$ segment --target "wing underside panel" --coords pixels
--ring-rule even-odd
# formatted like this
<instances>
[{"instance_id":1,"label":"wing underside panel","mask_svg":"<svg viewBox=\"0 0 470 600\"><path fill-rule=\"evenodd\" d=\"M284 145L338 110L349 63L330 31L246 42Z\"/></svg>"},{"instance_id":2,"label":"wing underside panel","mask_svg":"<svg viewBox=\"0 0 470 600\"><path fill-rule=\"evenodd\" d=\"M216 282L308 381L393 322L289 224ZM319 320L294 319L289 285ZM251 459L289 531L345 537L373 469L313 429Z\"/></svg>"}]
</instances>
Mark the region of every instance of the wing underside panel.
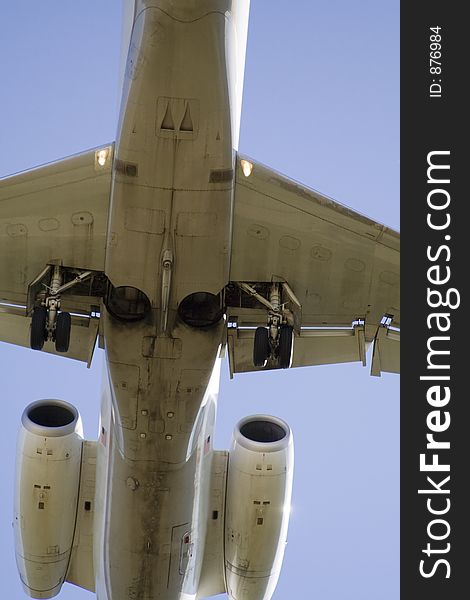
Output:
<instances>
[{"instance_id":1,"label":"wing underside panel","mask_svg":"<svg viewBox=\"0 0 470 600\"><path fill-rule=\"evenodd\" d=\"M69 282L84 273L85 279L62 295L61 310L72 313L71 345L65 356L90 363L98 332L98 319L93 317L99 309L100 299L95 297L97 288L105 289L104 267L113 156L113 144L94 149L36 168L0 180L0 341L30 347L31 311L45 301L54 267L62 269ZM44 344L44 351L56 354L53 341Z\"/></svg>"},{"instance_id":2,"label":"wing underside panel","mask_svg":"<svg viewBox=\"0 0 470 600\"><path fill-rule=\"evenodd\" d=\"M0 180L0 301L26 303L27 287L47 264L59 262L66 267L104 271L104 265L108 212L110 196L112 156L113 146L92 150Z\"/></svg>"},{"instance_id":3,"label":"wing underside panel","mask_svg":"<svg viewBox=\"0 0 470 600\"><path fill-rule=\"evenodd\" d=\"M234 209L230 281L269 282L276 278L288 282L302 305L302 326L348 326L357 318L367 319L369 324L379 324L384 314L393 315L394 324L398 326L400 320L399 285L399 237L398 233L355 212L314 191L292 181L259 164L253 163L249 176L244 176L240 159L237 164Z\"/></svg>"},{"instance_id":4,"label":"wing underside panel","mask_svg":"<svg viewBox=\"0 0 470 600\"><path fill-rule=\"evenodd\" d=\"M272 283L277 281L288 293L280 300L291 308L295 332L292 367L360 361L365 365L365 347L374 342L372 374L378 376L382 372L399 372L400 281L399 271L399 233L368 218L249 159L239 157L237 161L230 279L232 283L227 292L229 320L233 318L237 325L228 334L231 373L260 370L254 366L252 358L254 327L266 325L266 309L260 299ZM274 361L268 361L264 369L277 368Z\"/></svg>"}]
</instances>

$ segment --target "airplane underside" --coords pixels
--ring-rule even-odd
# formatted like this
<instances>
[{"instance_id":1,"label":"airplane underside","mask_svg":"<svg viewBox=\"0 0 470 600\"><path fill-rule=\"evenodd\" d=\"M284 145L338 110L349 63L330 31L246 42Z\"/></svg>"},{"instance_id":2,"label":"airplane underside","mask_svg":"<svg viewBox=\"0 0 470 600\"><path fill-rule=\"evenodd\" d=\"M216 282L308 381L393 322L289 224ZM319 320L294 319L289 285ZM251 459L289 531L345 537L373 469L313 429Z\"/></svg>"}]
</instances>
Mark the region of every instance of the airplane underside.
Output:
<instances>
[{"instance_id":1,"label":"airplane underside","mask_svg":"<svg viewBox=\"0 0 470 600\"><path fill-rule=\"evenodd\" d=\"M256 447L247 453L259 456L253 478L261 479L256 470L270 468L276 494L252 499L248 508L256 527L266 530L257 543L266 545L266 560L255 566L255 548L243 548L244 567L238 566L239 544L246 545L246 534L223 564L223 538L235 530L227 527L226 505L227 460L215 460L212 446L220 353L225 331L223 292L228 283L234 162L225 53L231 41L227 36L227 20L219 1L201 8L182 2L180 15L169 14L156 2L144 2L136 12L128 56L119 134L115 150L105 274L108 282L101 310L102 338L106 356L100 436L96 449L95 499L82 500L94 514L92 551L97 597L103 600L200 598L199 581L211 593L226 591L236 600L262 599L277 579L287 526L286 500L290 497L292 464L291 437L287 425L255 419L267 432L266 441L256 442L256 430L250 434ZM50 272L52 295L33 312L33 330L41 350L47 339L53 341L58 352L67 352L71 322L64 338L60 297L68 274L57 264ZM35 577L26 558L21 559L23 584L33 597L52 597L61 587L51 584L51 576L80 584L83 566L79 561L81 540L75 536L69 562L62 560L62 572L46 567ZM282 441L283 466L266 464L266 450ZM208 568L204 561L208 520L220 522L213 537ZM219 464L217 509L210 491L214 481L213 464ZM93 273L80 273L76 285L93 278ZM242 489L252 497L253 485L235 490L238 498ZM263 525L266 513L273 513L271 525ZM246 515L235 514L238 530ZM48 338L42 339L45 318ZM272 441L269 430L277 428Z\"/></svg>"},{"instance_id":2,"label":"airplane underside","mask_svg":"<svg viewBox=\"0 0 470 600\"><path fill-rule=\"evenodd\" d=\"M0 187L0 225L5 221L7 235L0 234L0 282L6 281L1 340L91 363L96 341L106 354L98 441L83 441L79 411L62 400L38 400L24 410L18 442L15 517L16 560L25 591L35 599L57 596L65 580L96 593L100 600L190 600L226 592L231 600L270 600L280 572L286 542L293 473L293 437L288 425L277 417L254 414L235 425L230 451L214 451L213 444L221 356L228 356L231 377L236 373L355 361L366 365L366 347L374 345L371 373L398 372L399 322L398 234L237 153L249 4L246 0L137 0L134 7L116 142L5 180ZM35 200L33 216L23 216L24 224L13 223L22 197ZM27 231L28 253L19 252L15 240Z\"/></svg>"}]
</instances>

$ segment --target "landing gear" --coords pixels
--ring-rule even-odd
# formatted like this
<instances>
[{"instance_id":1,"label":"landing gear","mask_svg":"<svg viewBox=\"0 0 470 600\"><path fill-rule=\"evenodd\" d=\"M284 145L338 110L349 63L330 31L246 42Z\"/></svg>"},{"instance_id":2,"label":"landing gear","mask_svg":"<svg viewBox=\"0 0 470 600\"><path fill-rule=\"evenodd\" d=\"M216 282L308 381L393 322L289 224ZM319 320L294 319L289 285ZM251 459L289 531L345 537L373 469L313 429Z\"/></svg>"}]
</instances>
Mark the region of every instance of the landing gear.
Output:
<instances>
[{"instance_id":1,"label":"landing gear","mask_svg":"<svg viewBox=\"0 0 470 600\"><path fill-rule=\"evenodd\" d=\"M32 318L30 337L30 345L32 349L41 351L48 336L46 324L47 322L47 310L45 306L39 306L34 308Z\"/></svg>"},{"instance_id":2,"label":"landing gear","mask_svg":"<svg viewBox=\"0 0 470 600\"><path fill-rule=\"evenodd\" d=\"M264 367L269 359L272 367L278 366L283 369L291 367L293 349L294 316L291 311L286 308L281 299L282 293L282 287L287 285L282 283L272 283L269 292L269 300L257 292L251 285L240 282L239 287L244 291L255 298L268 309L267 322L267 327L258 327L255 332L253 352L253 363L255 367ZM291 298L299 304L289 287L288 289Z\"/></svg>"},{"instance_id":3,"label":"landing gear","mask_svg":"<svg viewBox=\"0 0 470 600\"><path fill-rule=\"evenodd\" d=\"M71 317L70 313L66 312L60 312L57 316L56 320L55 333L55 347L57 352L63 353L67 352L69 348L71 328Z\"/></svg>"},{"instance_id":4,"label":"landing gear","mask_svg":"<svg viewBox=\"0 0 470 600\"><path fill-rule=\"evenodd\" d=\"M270 355L271 351L269 340L269 336L268 329L264 327L258 327L255 332L254 344L253 353L253 360L254 366L259 367L264 367L266 362Z\"/></svg>"},{"instance_id":5,"label":"landing gear","mask_svg":"<svg viewBox=\"0 0 470 600\"><path fill-rule=\"evenodd\" d=\"M279 365L282 369L289 368L291 364L292 355L293 333L293 328L288 325L284 325L280 327L279 340L278 351Z\"/></svg>"},{"instance_id":6,"label":"landing gear","mask_svg":"<svg viewBox=\"0 0 470 600\"><path fill-rule=\"evenodd\" d=\"M253 352L253 363L255 367L264 367L267 361L270 357L277 358L279 367L285 369L291 367L293 344L293 327L289 325L281 325L278 329L275 339L269 337L269 330L265 327L258 327L255 332ZM272 333L273 326L269 327Z\"/></svg>"},{"instance_id":7,"label":"landing gear","mask_svg":"<svg viewBox=\"0 0 470 600\"><path fill-rule=\"evenodd\" d=\"M47 291L42 293L37 301L40 305L34 307L32 314L32 318L30 338L30 345L33 350L42 350L45 342L51 340L55 342L55 348L58 353L66 353L69 349L71 329L71 315L67 312L61 311L61 294L70 288L74 285L83 281L91 275L90 271L82 272L73 280L63 284L63 270L61 266L56 265L47 267L51 273L49 285L43 284Z\"/></svg>"},{"instance_id":8,"label":"landing gear","mask_svg":"<svg viewBox=\"0 0 470 600\"><path fill-rule=\"evenodd\" d=\"M49 339L54 340L56 351L62 353L66 353L69 348L71 329L71 315L67 312L60 312L56 314L51 328L51 316L50 311L44 306L39 306L34 308L32 318L30 337L30 345L33 350L42 350L45 342Z\"/></svg>"}]
</instances>

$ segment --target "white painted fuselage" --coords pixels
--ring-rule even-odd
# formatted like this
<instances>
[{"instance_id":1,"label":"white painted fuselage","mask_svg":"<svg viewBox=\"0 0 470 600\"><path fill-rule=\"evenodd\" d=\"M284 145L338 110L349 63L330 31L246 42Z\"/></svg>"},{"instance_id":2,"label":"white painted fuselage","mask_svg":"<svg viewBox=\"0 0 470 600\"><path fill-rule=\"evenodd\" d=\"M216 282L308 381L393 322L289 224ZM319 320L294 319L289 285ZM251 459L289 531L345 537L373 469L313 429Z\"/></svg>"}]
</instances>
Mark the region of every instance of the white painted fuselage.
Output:
<instances>
[{"instance_id":1,"label":"white painted fuselage","mask_svg":"<svg viewBox=\"0 0 470 600\"><path fill-rule=\"evenodd\" d=\"M179 320L176 310L183 299L196 292L218 295L229 279L234 160L238 139L249 2L244 0L139 0L126 10L133 24L123 29L132 32L125 66L121 110L116 147L106 254L106 274L115 289L138 289L150 300L151 310L144 319L134 323L122 322L102 310L106 360L97 462L94 537L94 554L97 597L101 600L169 600L196 598L204 550L219 367L218 356L225 328L222 321L209 328L194 328Z\"/></svg>"}]
</instances>

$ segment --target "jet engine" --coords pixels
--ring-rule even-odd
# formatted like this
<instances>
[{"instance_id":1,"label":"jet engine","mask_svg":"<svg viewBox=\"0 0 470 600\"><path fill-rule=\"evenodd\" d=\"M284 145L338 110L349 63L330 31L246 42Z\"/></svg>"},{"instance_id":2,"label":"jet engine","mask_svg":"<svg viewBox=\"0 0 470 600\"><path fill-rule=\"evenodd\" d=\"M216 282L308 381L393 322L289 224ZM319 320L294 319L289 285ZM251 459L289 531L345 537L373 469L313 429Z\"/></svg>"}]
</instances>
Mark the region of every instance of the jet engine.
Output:
<instances>
[{"instance_id":1,"label":"jet engine","mask_svg":"<svg viewBox=\"0 0 470 600\"><path fill-rule=\"evenodd\" d=\"M65 579L72 547L77 512L82 446L82 427L80 415L74 406L59 400L39 400L27 406L23 413L17 445L17 454L14 522L16 561L25 592L33 598L50 598L58 594Z\"/></svg>"},{"instance_id":2,"label":"jet engine","mask_svg":"<svg viewBox=\"0 0 470 600\"><path fill-rule=\"evenodd\" d=\"M280 573L286 541L290 507L294 461L293 438L289 426L279 418L263 415L254 415L241 420L234 429L228 463L225 525L225 565L226 587L230 600L269 600L273 593Z\"/></svg>"}]
</instances>

